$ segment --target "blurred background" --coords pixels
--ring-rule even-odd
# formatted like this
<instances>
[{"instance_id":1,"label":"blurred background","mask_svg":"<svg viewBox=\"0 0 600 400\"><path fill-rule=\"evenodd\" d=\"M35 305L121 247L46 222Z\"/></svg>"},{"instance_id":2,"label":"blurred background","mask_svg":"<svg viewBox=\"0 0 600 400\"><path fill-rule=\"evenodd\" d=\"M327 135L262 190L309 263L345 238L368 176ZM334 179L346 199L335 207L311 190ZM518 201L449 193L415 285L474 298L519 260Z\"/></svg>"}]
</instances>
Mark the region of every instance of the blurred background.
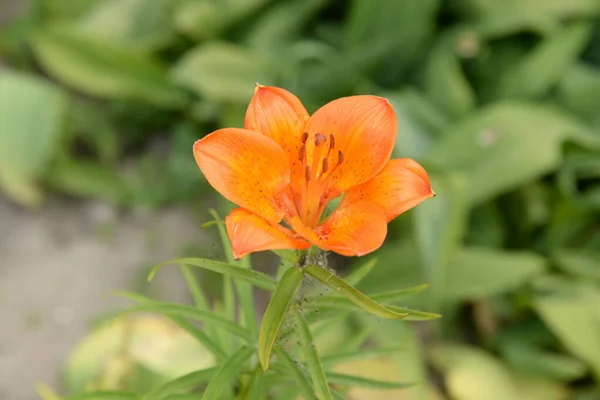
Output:
<instances>
[{"instance_id":1,"label":"blurred background","mask_svg":"<svg viewBox=\"0 0 600 400\"><path fill-rule=\"evenodd\" d=\"M394 157L414 157L429 170L437 196L392 222L385 246L373 255L379 263L359 288L369 293L429 282L431 287L406 305L443 313L443 320L412 324L372 322L380 342L407 345L394 364L372 364L347 367L418 380L424 385L392 394L355 392L353 399L558 400L600 400L600 4L598 0L0 0L0 335L0 400L36 400L35 383L44 382L62 392L78 391L98 381L109 387L123 368L122 364L98 365L99 355L119 346L112 332L102 331L81 342L98 322L122 305L108 293L126 289L173 301L189 301L185 287L176 271L161 274L151 285L144 281L151 265L182 255L224 259L214 228L200 229L214 206L223 215L229 207L206 183L192 158L192 142L219 127L240 126L256 82L284 87L298 95L310 112L335 97L368 93L388 97L398 114L399 128ZM177 376L188 343L153 340L166 333L150 318L144 321L143 348L135 364L157 373ZM365 260L333 258L341 275ZM347 325L331 334L330 341L357 330ZM204 284L211 289L214 277L206 274ZM254 265L272 265L271 258Z\"/></svg>"}]
</instances>

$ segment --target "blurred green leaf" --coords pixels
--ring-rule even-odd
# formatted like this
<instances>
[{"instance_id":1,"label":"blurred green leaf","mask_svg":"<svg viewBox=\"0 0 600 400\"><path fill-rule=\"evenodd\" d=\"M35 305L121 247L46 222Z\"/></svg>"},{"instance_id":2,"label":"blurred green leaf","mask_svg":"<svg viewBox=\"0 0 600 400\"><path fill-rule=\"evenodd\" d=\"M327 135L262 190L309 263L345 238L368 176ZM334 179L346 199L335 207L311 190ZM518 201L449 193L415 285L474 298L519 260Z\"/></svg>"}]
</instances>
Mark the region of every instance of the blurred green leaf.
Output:
<instances>
[{"instance_id":1,"label":"blurred green leaf","mask_svg":"<svg viewBox=\"0 0 600 400\"><path fill-rule=\"evenodd\" d=\"M592 27L586 23L576 23L568 26L546 38L518 64L507 70L500 79L499 84L499 97L513 97L534 98L544 95L552 86L556 84L566 70L574 63L580 52L582 52L589 39Z\"/></svg>"},{"instance_id":2,"label":"blurred green leaf","mask_svg":"<svg viewBox=\"0 0 600 400\"><path fill-rule=\"evenodd\" d=\"M90 198L99 198L116 205L120 205L129 204L131 195L129 183L115 170L91 161L86 160L68 159L63 157L58 159L56 163L49 170L46 179L49 185L64 192L72 195Z\"/></svg>"},{"instance_id":3,"label":"blurred green leaf","mask_svg":"<svg viewBox=\"0 0 600 400\"><path fill-rule=\"evenodd\" d=\"M300 267L294 266L286 271L279 282L264 314L260 329L258 340L258 350L260 363L264 371L268 371L271 353L279 332L281 326L291 303L293 300L304 278L304 273Z\"/></svg>"},{"instance_id":4,"label":"blurred green leaf","mask_svg":"<svg viewBox=\"0 0 600 400\"><path fill-rule=\"evenodd\" d=\"M169 0L107 0L99 3L78 21L77 27L81 30L82 34L112 42L117 43L133 50L145 53L161 49L173 39L173 35L169 13L173 3Z\"/></svg>"},{"instance_id":5,"label":"blurred green leaf","mask_svg":"<svg viewBox=\"0 0 600 400\"><path fill-rule=\"evenodd\" d=\"M377 263L377 258L373 258L363 263L354 269L345 278L347 283L354 286L360 283L371 271Z\"/></svg>"},{"instance_id":6,"label":"blurred green leaf","mask_svg":"<svg viewBox=\"0 0 600 400\"><path fill-rule=\"evenodd\" d=\"M368 358L373 358L392 355L406 350L405 347L392 347L370 348L361 348L343 353L336 353L322 357L322 362L325 367L332 367L340 363Z\"/></svg>"},{"instance_id":7,"label":"blurred green leaf","mask_svg":"<svg viewBox=\"0 0 600 400\"><path fill-rule=\"evenodd\" d=\"M394 319L407 317L407 313L401 313L395 312L371 299L350 285L345 281L337 276L332 272L316 265L309 265L304 268L306 274L307 274L334 290L342 294L355 304L368 312L383 318Z\"/></svg>"},{"instance_id":8,"label":"blurred green leaf","mask_svg":"<svg viewBox=\"0 0 600 400\"><path fill-rule=\"evenodd\" d=\"M61 400L61 397L56 394L52 388L51 388L47 385L43 383L40 383L36 384L36 393L40 396L42 400Z\"/></svg>"},{"instance_id":9,"label":"blurred green leaf","mask_svg":"<svg viewBox=\"0 0 600 400\"><path fill-rule=\"evenodd\" d=\"M78 393L97 390L121 390L125 384L131 392L146 392L168 381L196 370L214 367L215 360L211 354L190 335L163 317L145 315L141 316L113 319L103 324L82 340L70 353L64 372L66 387L70 392Z\"/></svg>"},{"instance_id":10,"label":"blurred green leaf","mask_svg":"<svg viewBox=\"0 0 600 400\"><path fill-rule=\"evenodd\" d=\"M572 284L565 280L548 279L540 282L539 289L540 293L534 298L533 305L539 315L564 345L571 353L585 362L592 368L597 379L600 379L600 317L598 311L600 307L600 291L597 287L586 283Z\"/></svg>"},{"instance_id":11,"label":"blurred green leaf","mask_svg":"<svg viewBox=\"0 0 600 400\"><path fill-rule=\"evenodd\" d=\"M600 147L600 137L573 118L565 114L559 109L533 103L517 102L500 102L473 113L467 118L450 129L426 155L427 161L443 170L460 172L464 174L469 187L468 198L471 204L481 203L507 191L527 183L555 169L561 160L561 146L564 141L571 140L585 146L596 148Z\"/></svg>"},{"instance_id":12,"label":"blurred green leaf","mask_svg":"<svg viewBox=\"0 0 600 400\"><path fill-rule=\"evenodd\" d=\"M64 92L57 87L38 78L4 69L0 71L0 185L7 195L19 203L32 207L40 204L43 195L36 182L45 172L55 152L66 112L67 98Z\"/></svg>"},{"instance_id":13,"label":"blurred green leaf","mask_svg":"<svg viewBox=\"0 0 600 400\"><path fill-rule=\"evenodd\" d=\"M467 203L468 183L459 175L447 175L443 176L431 174L431 180L432 186L437 195L434 199L430 199L417 207L412 213L417 246L420 253L425 275L432 286L431 291L431 304L436 309L440 306L440 302L447 290L446 285L450 276L453 272L449 267L449 263L461 241L467 220Z\"/></svg>"},{"instance_id":14,"label":"blurred green leaf","mask_svg":"<svg viewBox=\"0 0 600 400\"><path fill-rule=\"evenodd\" d=\"M542 257L532 252L518 251L501 251L483 248L465 247L457 250L449 263L446 286L444 297L448 300L471 299L492 296L512 290L528 282L545 271L547 267L547 261Z\"/></svg>"},{"instance_id":15,"label":"blurred green leaf","mask_svg":"<svg viewBox=\"0 0 600 400\"><path fill-rule=\"evenodd\" d=\"M595 209L600 209L600 157L598 153L590 154L579 154L567 157L558 175L558 183L561 190L568 199L583 207Z\"/></svg>"},{"instance_id":16,"label":"blurred green leaf","mask_svg":"<svg viewBox=\"0 0 600 400\"><path fill-rule=\"evenodd\" d=\"M296 333L299 341L299 345L301 349L306 366L311 376L315 390L315 394L319 400L332 400L332 397L327 379L319 356L317 353L308 323L301 312L297 312L295 315L294 321L296 328Z\"/></svg>"},{"instance_id":17,"label":"blurred green leaf","mask_svg":"<svg viewBox=\"0 0 600 400\"><path fill-rule=\"evenodd\" d=\"M216 359L221 360L227 357L224 352L212 338L217 338L217 333L213 331L212 327L205 326L203 330L179 316L172 314L165 316L193 337L215 356ZM146 305L154 303L154 300L140 294L127 292L116 292L115 294L126 298L141 304L146 304Z\"/></svg>"},{"instance_id":18,"label":"blurred green leaf","mask_svg":"<svg viewBox=\"0 0 600 400\"><path fill-rule=\"evenodd\" d=\"M276 3L262 14L254 22L250 28L244 39L249 45L255 48L263 48L271 50L292 41L294 37L298 35L299 31L313 18L316 13L330 2L330 0L286 0L288 1Z\"/></svg>"},{"instance_id":19,"label":"blurred green leaf","mask_svg":"<svg viewBox=\"0 0 600 400\"><path fill-rule=\"evenodd\" d=\"M371 63L378 67L374 75L375 79L389 84L396 83L404 77L406 70L416 62L423 53L424 48L428 44L435 29L435 22L440 4L439 0L424 0L416 2L377 0L366 1L356 0L351 2L347 19L342 29L344 51L348 53L362 53L367 48L371 48L376 44L388 48L374 57Z\"/></svg>"},{"instance_id":20,"label":"blurred green leaf","mask_svg":"<svg viewBox=\"0 0 600 400\"><path fill-rule=\"evenodd\" d=\"M598 260L600 260L600 252L591 250L558 249L554 253L554 259L558 267L564 271L584 279L591 279L600 282L600 264Z\"/></svg>"},{"instance_id":21,"label":"blurred green leaf","mask_svg":"<svg viewBox=\"0 0 600 400\"><path fill-rule=\"evenodd\" d=\"M231 385L233 380L238 372L243 368L255 351L252 347L242 347L224 364L219 368L212 379L209 383L202 397L202 400L215 400L219 399L221 394L227 385Z\"/></svg>"},{"instance_id":22,"label":"blurred green leaf","mask_svg":"<svg viewBox=\"0 0 600 400\"><path fill-rule=\"evenodd\" d=\"M415 385L414 383L392 382L373 379L352 375L331 372L327 372L326 375L329 382L334 385L351 386L357 386L382 389L403 389Z\"/></svg>"},{"instance_id":23,"label":"blurred green leaf","mask_svg":"<svg viewBox=\"0 0 600 400\"><path fill-rule=\"evenodd\" d=\"M248 331L235 323L212 311L200 310L194 307L181 304L156 302L152 302L125 310L121 314L127 314L145 312L152 312L167 315L175 315L200 321L222 329L248 342L251 338Z\"/></svg>"},{"instance_id":24,"label":"blurred green leaf","mask_svg":"<svg viewBox=\"0 0 600 400\"><path fill-rule=\"evenodd\" d=\"M572 65L561 77L558 88L560 102L567 108L593 123L597 126L600 121L600 117L595 106L600 99L600 71L596 68L580 62Z\"/></svg>"},{"instance_id":25,"label":"blurred green leaf","mask_svg":"<svg viewBox=\"0 0 600 400\"><path fill-rule=\"evenodd\" d=\"M474 108L477 102L476 95L471 86L464 73L457 53L455 49L455 43L459 33L457 32L449 32L440 37L430 53L427 62L425 73L424 89L430 100L435 103L445 112L454 117L462 117Z\"/></svg>"},{"instance_id":26,"label":"blurred green leaf","mask_svg":"<svg viewBox=\"0 0 600 400\"><path fill-rule=\"evenodd\" d=\"M268 2L268 0L222 0L218 1L206 0L181 0L176 5L173 18L174 24L179 31L199 41L215 37L256 12Z\"/></svg>"},{"instance_id":27,"label":"blurred green leaf","mask_svg":"<svg viewBox=\"0 0 600 400\"><path fill-rule=\"evenodd\" d=\"M138 399L138 394L121 391L92 391L67 397L67 400L134 400Z\"/></svg>"},{"instance_id":28,"label":"blurred green leaf","mask_svg":"<svg viewBox=\"0 0 600 400\"><path fill-rule=\"evenodd\" d=\"M133 53L128 48L103 40L95 39L84 35L70 26L38 28L29 40L36 56L44 68L50 73L65 83L87 94L108 98L123 98L141 100L165 107L180 107L186 104L186 96L169 82L166 69L151 57Z\"/></svg>"},{"instance_id":29,"label":"blurred green leaf","mask_svg":"<svg viewBox=\"0 0 600 400\"><path fill-rule=\"evenodd\" d=\"M251 97L256 83L272 84L277 76L279 68L267 58L242 47L231 44L216 42L212 42L205 45L200 45L187 52L177 63L173 68L172 73L173 78L181 85L213 101L247 103Z\"/></svg>"},{"instance_id":30,"label":"blurred green leaf","mask_svg":"<svg viewBox=\"0 0 600 400\"><path fill-rule=\"evenodd\" d=\"M149 275L147 280L151 281L159 270L163 267L170 264L182 264L202 268L211 271L230 276L250 283L262 289L269 291L275 291L275 282L273 278L263 273L256 271L243 268L239 266L227 264L222 262L207 259L193 258L183 258L181 259L175 259L155 266Z\"/></svg>"},{"instance_id":31,"label":"blurred green leaf","mask_svg":"<svg viewBox=\"0 0 600 400\"><path fill-rule=\"evenodd\" d=\"M580 361L571 357L558 353L553 353L531 346L517 342L512 342L503 347L501 351L504 358L511 367L531 376L536 376L556 380L576 380L584 377L587 372L586 365Z\"/></svg>"},{"instance_id":32,"label":"blurred green leaf","mask_svg":"<svg viewBox=\"0 0 600 400\"><path fill-rule=\"evenodd\" d=\"M525 400L513 382L509 373L499 361L489 354L482 350L470 347L452 344L434 346L431 350L431 358L435 366L443 372L445 384L449 394L456 400L504 400L508 399Z\"/></svg>"},{"instance_id":33,"label":"blurred green leaf","mask_svg":"<svg viewBox=\"0 0 600 400\"><path fill-rule=\"evenodd\" d=\"M167 398L171 395L180 391L194 387L211 379L216 371L216 367L212 368L204 369L197 371L195 371L167 382L148 393L143 396L141 400L162 400Z\"/></svg>"}]
</instances>

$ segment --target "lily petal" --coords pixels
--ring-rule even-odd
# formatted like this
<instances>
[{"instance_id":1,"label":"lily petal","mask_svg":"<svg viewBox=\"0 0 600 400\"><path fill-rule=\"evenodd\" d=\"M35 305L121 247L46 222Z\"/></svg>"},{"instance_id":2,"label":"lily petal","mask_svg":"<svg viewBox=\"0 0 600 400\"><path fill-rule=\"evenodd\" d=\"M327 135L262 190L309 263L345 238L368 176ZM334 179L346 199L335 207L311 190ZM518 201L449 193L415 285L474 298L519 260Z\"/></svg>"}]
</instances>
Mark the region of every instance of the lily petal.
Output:
<instances>
[{"instance_id":1,"label":"lily petal","mask_svg":"<svg viewBox=\"0 0 600 400\"><path fill-rule=\"evenodd\" d=\"M394 111L387 99L368 95L341 98L333 101L320 108L309 120L305 128L309 135L307 146L307 158L312 161L312 174L318 174L317 170L322 166L322 159L328 155L328 168L331 182L330 186L338 190L345 191L351 187L365 182L372 178L384 167L392 152L396 138L397 128L397 119ZM327 138L325 144L317 145L325 138Z\"/></svg>"},{"instance_id":2,"label":"lily petal","mask_svg":"<svg viewBox=\"0 0 600 400\"><path fill-rule=\"evenodd\" d=\"M209 183L226 198L236 204L259 215L269 222L274 224L280 221L285 213L283 201L284 191L290 180L290 173L288 160L280 146L267 137L256 132L233 128L226 128L218 130L195 142L193 149L196 161Z\"/></svg>"},{"instance_id":3,"label":"lily petal","mask_svg":"<svg viewBox=\"0 0 600 400\"><path fill-rule=\"evenodd\" d=\"M303 224L299 217L292 218L292 227L297 233L317 246L347 256L361 256L369 253L379 248L383 243L387 233L387 224L386 217L382 209L375 204L365 201L357 201L344 208L339 208L330 215L323 223L313 230Z\"/></svg>"},{"instance_id":4,"label":"lily petal","mask_svg":"<svg viewBox=\"0 0 600 400\"><path fill-rule=\"evenodd\" d=\"M290 160L297 160L301 144L301 138L305 124L309 117L309 115L299 99L291 93L283 89L277 87L263 86L257 84L254 95L250 103L245 116L245 128L249 130L260 132L269 137L284 149Z\"/></svg>"},{"instance_id":5,"label":"lily petal","mask_svg":"<svg viewBox=\"0 0 600 400\"><path fill-rule=\"evenodd\" d=\"M389 161L382 171L369 181L361 185L355 186L346 192L339 208L347 207L353 203L365 200L376 204L382 208L389 222L400 214L417 205L426 199L436 195L431 188L429 177L424 168L414 160L406 158Z\"/></svg>"},{"instance_id":6,"label":"lily petal","mask_svg":"<svg viewBox=\"0 0 600 400\"><path fill-rule=\"evenodd\" d=\"M232 211L226 218L226 229L231 242L234 257L238 259L249 253L259 251L270 250L293 249L308 249L312 244L300 237L290 230L280 225L272 225L262 218L242 208L239 208Z\"/></svg>"}]
</instances>

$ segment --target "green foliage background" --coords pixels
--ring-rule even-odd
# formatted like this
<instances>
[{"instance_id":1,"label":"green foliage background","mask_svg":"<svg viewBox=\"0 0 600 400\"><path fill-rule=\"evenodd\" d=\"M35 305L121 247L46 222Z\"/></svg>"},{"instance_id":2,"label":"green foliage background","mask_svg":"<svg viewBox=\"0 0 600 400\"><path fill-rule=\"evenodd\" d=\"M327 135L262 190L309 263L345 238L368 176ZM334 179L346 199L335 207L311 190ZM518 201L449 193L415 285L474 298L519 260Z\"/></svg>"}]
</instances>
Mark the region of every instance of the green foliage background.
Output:
<instances>
[{"instance_id":1,"label":"green foliage background","mask_svg":"<svg viewBox=\"0 0 600 400\"><path fill-rule=\"evenodd\" d=\"M429 170L437 196L392 223L386 245L375 254L379 263L358 287L368 293L430 282L431 288L404 304L443 313L444 319L417 326L427 345L422 348L413 331L398 323L381 325L378 334L387 345L409 343L410 350L398 357L400 364L419 373L410 377L433 382L443 396L458 400L506 400L600 399L600 79L600 0L111 0L32 0L26 13L2 27L0 37L0 186L5 195L26 206L37 207L48 191L101 199L123 207L195 202L211 193L191 157L192 142L220 126L240 126L255 83L282 86L297 94L311 111L335 97L360 93L388 96L398 114L399 128L395 156L416 158ZM426 389L406 389L406 399L429 399ZM156 143L168 143L166 151L155 151ZM428 376L425 364L435 372Z\"/></svg>"}]
</instances>

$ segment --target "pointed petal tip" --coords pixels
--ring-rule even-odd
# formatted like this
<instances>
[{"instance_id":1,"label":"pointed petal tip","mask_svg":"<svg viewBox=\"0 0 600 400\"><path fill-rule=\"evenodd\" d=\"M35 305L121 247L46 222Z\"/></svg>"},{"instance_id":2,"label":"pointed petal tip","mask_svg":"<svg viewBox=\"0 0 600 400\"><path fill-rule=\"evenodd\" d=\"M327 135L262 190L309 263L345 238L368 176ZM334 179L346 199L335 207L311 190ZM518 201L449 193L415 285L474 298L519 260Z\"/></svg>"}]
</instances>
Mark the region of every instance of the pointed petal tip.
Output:
<instances>
[{"instance_id":1,"label":"pointed petal tip","mask_svg":"<svg viewBox=\"0 0 600 400\"><path fill-rule=\"evenodd\" d=\"M254 93L258 92L261 89L265 88L265 86L257 82L255 84Z\"/></svg>"}]
</instances>

